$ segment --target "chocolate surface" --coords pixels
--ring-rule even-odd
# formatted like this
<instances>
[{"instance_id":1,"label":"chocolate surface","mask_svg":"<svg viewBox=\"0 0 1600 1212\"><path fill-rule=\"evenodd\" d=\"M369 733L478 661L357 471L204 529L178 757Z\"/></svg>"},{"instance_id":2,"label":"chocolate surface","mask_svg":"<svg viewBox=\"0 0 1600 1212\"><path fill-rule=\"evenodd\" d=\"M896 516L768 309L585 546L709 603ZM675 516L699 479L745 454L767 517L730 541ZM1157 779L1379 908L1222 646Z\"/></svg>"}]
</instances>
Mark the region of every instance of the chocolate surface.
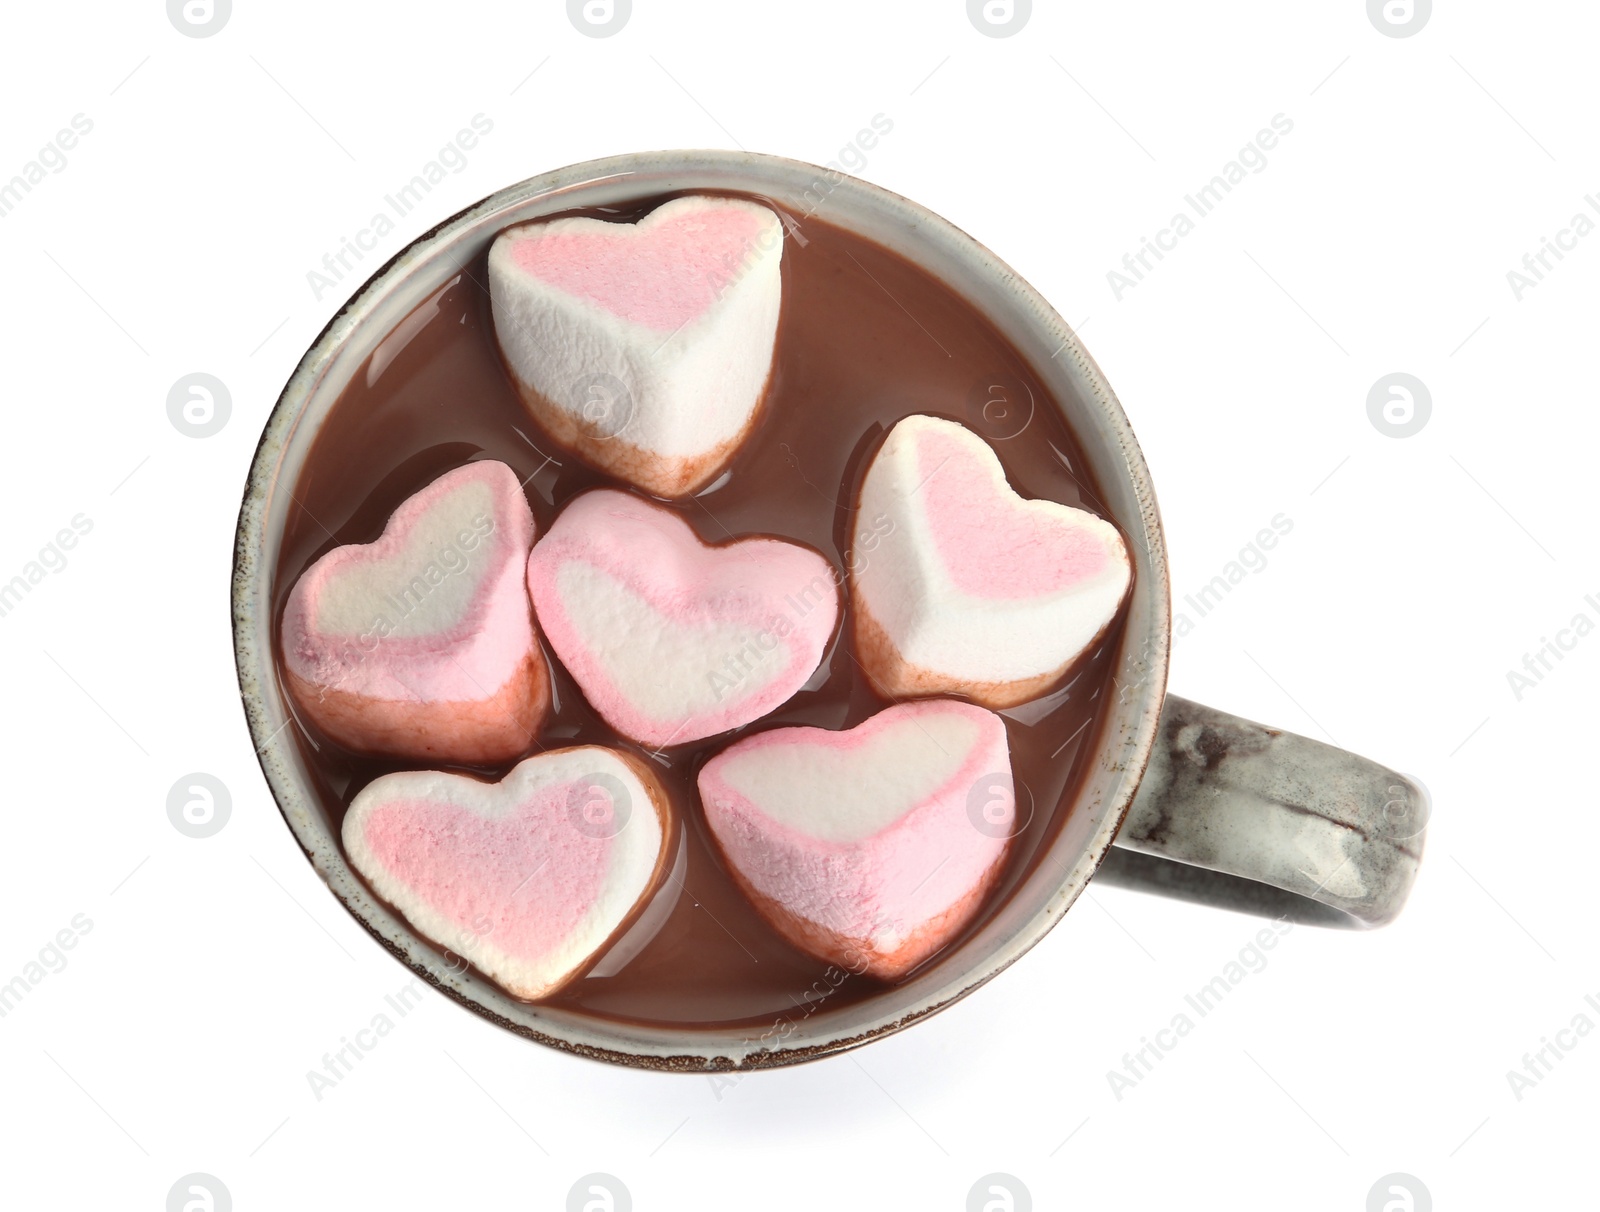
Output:
<instances>
[{"instance_id":1,"label":"chocolate surface","mask_svg":"<svg viewBox=\"0 0 1600 1212\"><path fill-rule=\"evenodd\" d=\"M1074 440L1020 355L972 305L934 278L887 249L816 219L795 217L783 253L784 296L772 380L751 437L719 478L697 496L671 504L706 542L763 533L806 543L844 569L855 498L870 455L895 421L914 412L947 416L989 439L1016 491L1105 514ZM317 557L338 544L372 542L401 501L450 469L480 457L502 460L523 478L540 536L574 494L612 481L556 446L528 415L499 360L483 256L409 316L378 348L335 404L297 482L272 586L275 646L284 603L296 579ZM581 1014L676 1027L746 1023L757 1038L777 1020L825 1015L884 988L869 977L842 974L785 943L742 897L719 862L699 809L694 777L704 760L741 736L780 725L850 728L883 707L850 652L849 594L823 666L827 673L772 714L739 731L654 754L618 736L588 705L547 647L555 691L553 712L529 754L579 743L603 744L644 756L671 796L681 823L681 882L669 877L657 894L666 919L628 962L609 975L579 977L548 1001ZM1005 713L1022 820L1001 878L980 916L928 966L948 962L966 937L1031 874L1071 807L1121 634L1121 617L1051 695ZM296 713L293 729L335 830L353 796L376 776L417 764L362 758L334 746ZM575 212L631 221L667 199L655 196L625 210ZM469 772L498 780L512 764Z\"/></svg>"}]
</instances>

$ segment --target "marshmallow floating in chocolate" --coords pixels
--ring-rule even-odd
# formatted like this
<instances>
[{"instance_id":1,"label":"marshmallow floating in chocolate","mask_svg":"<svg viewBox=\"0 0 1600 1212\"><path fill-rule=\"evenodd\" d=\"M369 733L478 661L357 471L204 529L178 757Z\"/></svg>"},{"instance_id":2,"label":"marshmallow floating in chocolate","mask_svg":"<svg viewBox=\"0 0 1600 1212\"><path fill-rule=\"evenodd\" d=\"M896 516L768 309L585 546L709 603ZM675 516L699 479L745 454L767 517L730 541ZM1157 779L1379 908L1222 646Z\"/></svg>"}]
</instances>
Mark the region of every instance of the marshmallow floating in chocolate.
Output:
<instances>
[{"instance_id":1,"label":"marshmallow floating in chocolate","mask_svg":"<svg viewBox=\"0 0 1600 1212\"><path fill-rule=\"evenodd\" d=\"M520 763L499 783L485 783L467 776L427 771L391 773L374 780L353 799L341 829L346 851L356 870L427 939L464 958L515 995L532 1001L556 990L599 955L661 881L666 868L671 818L667 798L641 762L596 745L542 753Z\"/></svg>"},{"instance_id":2,"label":"marshmallow floating in chocolate","mask_svg":"<svg viewBox=\"0 0 1600 1212\"><path fill-rule=\"evenodd\" d=\"M472 764L499 764L527 751L549 705L549 676L534 634L524 570L534 535L533 518L515 473L503 463L482 460L448 472L402 503L375 542L334 548L304 572L289 596L282 624L282 647L289 691L305 715L340 745L368 753Z\"/></svg>"},{"instance_id":3,"label":"marshmallow floating in chocolate","mask_svg":"<svg viewBox=\"0 0 1600 1212\"><path fill-rule=\"evenodd\" d=\"M777 539L753 537L708 546L675 511L624 492L603 489L586 493L569 503L534 549L528 564L528 588L544 635L593 708L624 736L657 747L696 740L748 724L791 698L813 675L833 632L839 611L838 576L825 558L811 549Z\"/></svg>"},{"instance_id":4,"label":"marshmallow floating in chocolate","mask_svg":"<svg viewBox=\"0 0 1600 1212\"><path fill-rule=\"evenodd\" d=\"M887 979L898 978L934 953L971 920L999 873L1016 817L1008 744L1002 719L981 707L952 700L929 700L891 706L848 731L782 727L742 740L708 761L698 778L706 821L738 886L776 929L795 946L839 966Z\"/></svg>"},{"instance_id":5,"label":"marshmallow floating in chocolate","mask_svg":"<svg viewBox=\"0 0 1600 1212\"><path fill-rule=\"evenodd\" d=\"M856 652L874 685L889 697L958 693L996 709L1013 706L1044 694L1113 620L1130 580L1131 568L1122 537L1112 525L1092 514L1051 501L1023 499L1010 487L997 456L982 439L952 421L913 415L895 425L869 467L860 495L852 586Z\"/></svg>"},{"instance_id":6,"label":"marshmallow floating in chocolate","mask_svg":"<svg viewBox=\"0 0 1600 1212\"><path fill-rule=\"evenodd\" d=\"M499 348L527 406L547 432L591 463L657 496L688 495L711 480L732 456L752 425L769 377L781 300L782 223L773 211L752 201L688 195L663 204L634 224L575 217L513 227L497 237L489 255L490 293Z\"/></svg>"}]
</instances>

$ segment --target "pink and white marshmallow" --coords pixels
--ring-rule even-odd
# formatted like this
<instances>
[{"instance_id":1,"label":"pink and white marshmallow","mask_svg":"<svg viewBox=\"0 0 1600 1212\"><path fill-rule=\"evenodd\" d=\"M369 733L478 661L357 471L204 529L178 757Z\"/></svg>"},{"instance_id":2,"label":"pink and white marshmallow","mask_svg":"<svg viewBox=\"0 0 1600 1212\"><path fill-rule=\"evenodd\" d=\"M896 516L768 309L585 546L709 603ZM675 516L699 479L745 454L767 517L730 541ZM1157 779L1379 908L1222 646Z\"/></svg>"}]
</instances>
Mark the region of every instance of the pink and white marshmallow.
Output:
<instances>
[{"instance_id":1,"label":"pink and white marshmallow","mask_svg":"<svg viewBox=\"0 0 1600 1212\"><path fill-rule=\"evenodd\" d=\"M551 646L597 712L623 735L655 748L684 743L735 729L762 717L800 691L816 671L834 631L840 610L839 575L824 557L809 548L775 538L751 537L708 546L675 511L622 491L603 489L585 493L568 504L533 550L527 569L529 591L540 625Z\"/></svg>"},{"instance_id":2,"label":"pink and white marshmallow","mask_svg":"<svg viewBox=\"0 0 1600 1212\"><path fill-rule=\"evenodd\" d=\"M377 778L354 798L341 831L349 861L381 898L398 910L425 938L465 959L517 997L532 1000L549 995L586 968L636 915L663 878L668 860L671 815L666 796L642 762L595 745L546 752L519 763L499 784L432 770L394 773Z\"/></svg>"},{"instance_id":3,"label":"pink and white marshmallow","mask_svg":"<svg viewBox=\"0 0 1600 1212\"><path fill-rule=\"evenodd\" d=\"M503 358L530 412L553 437L595 466L660 497L689 495L719 474L752 427L770 375L781 300L783 226L775 212L760 204L733 198L691 195L666 202L634 224L575 217L516 226L499 235L488 262L493 317Z\"/></svg>"},{"instance_id":4,"label":"pink and white marshmallow","mask_svg":"<svg viewBox=\"0 0 1600 1212\"><path fill-rule=\"evenodd\" d=\"M523 572L534 537L534 520L515 473L503 463L482 460L448 472L402 503L375 542L337 547L321 557L302 575L289 596L281 631L287 685L295 703L330 739L359 752L464 764L499 764L527 751L547 711L550 695L548 671L536 640Z\"/></svg>"},{"instance_id":5,"label":"pink and white marshmallow","mask_svg":"<svg viewBox=\"0 0 1600 1212\"><path fill-rule=\"evenodd\" d=\"M710 760L699 774L699 790L707 823L738 886L779 932L798 948L852 971L896 980L944 946L974 917L1001 870L1016 814L1007 736L1003 720L983 708L953 700L926 700L889 707L849 731L782 727L740 741Z\"/></svg>"},{"instance_id":6,"label":"pink and white marshmallow","mask_svg":"<svg viewBox=\"0 0 1600 1212\"><path fill-rule=\"evenodd\" d=\"M897 422L868 468L857 509L852 588L856 652L875 687L891 698L956 693L999 710L1046 694L1115 618L1132 576L1125 543L1114 526L1089 512L1046 500L1025 500L1011 488L996 454L985 441L955 422L918 414Z\"/></svg>"}]
</instances>

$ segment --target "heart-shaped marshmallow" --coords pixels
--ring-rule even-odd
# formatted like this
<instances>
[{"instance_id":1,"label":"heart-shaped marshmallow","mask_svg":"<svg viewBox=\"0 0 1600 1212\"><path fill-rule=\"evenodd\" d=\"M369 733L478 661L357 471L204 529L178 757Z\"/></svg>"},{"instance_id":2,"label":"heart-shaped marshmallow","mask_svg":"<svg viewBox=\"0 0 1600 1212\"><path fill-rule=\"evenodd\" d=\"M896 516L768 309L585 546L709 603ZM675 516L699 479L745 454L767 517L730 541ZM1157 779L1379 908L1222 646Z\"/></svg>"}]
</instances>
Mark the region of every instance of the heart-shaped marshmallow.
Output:
<instances>
[{"instance_id":1,"label":"heart-shaped marshmallow","mask_svg":"<svg viewBox=\"0 0 1600 1212\"><path fill-rule=\"evenodd\" d=\"M353 799L341 829L346 851L354 868L426 938L466 959L516 996L532 1000L551 994L598 956L659 884L666 869L671 816L666 797L643 763L595 745L546 752L521 762L499 783L485 783L467 776L428 771L394 773L377 778Z\"/></svg>"},{"instance_id":2,"label":"heart-shaped marshmallow","mask_svg":"<svg viewBox=\"0 0 1600 1212\"><path fill-rule=\"evenodd\" d=\"M503 463L482 460L448 472L399 505L376 542L338 547L319 558L301 577L290 594L282 623L282 646L288 688L300 708L337 743L362 752L472 764L497 764L527 751L549 704L549 677L535 637L523 572L534 534L533 518L515 473Z\"/></svg>"},{"instance_id":3,"label":"heart-shaped marshmallow","mask_svg":"<svg viewBox=\"0 0 1600 1212\"><path fill-rule=\"evenodd\" d=\"M540 624L551 646L597 712L622 734L654 747L688 742L737 728L764 715L798 692L817 669L839 613L838 573L814 550L773 538L747 538L713 546L705 544L675 511L625 492L601 488L571 501L533 550L528 566L528 587Z\"/></svg>"},{"instance_id":4,"label":"heart-shaped marshmallow","mask_svg":"<svg viewBox=\"0 0 1600 1212\"><path fill-rule=\"evenodd\" d=\"M662 205L634 224L575 217L513 227L497 237L489 256L490 290L496 331L503 357L531 413L550 434L591 463L660 497L690 494L715 476L734 453L752 424L770 373L781 298L782 223L772 210L751 202L724 197L686 196Z\"/></svg>"},{"instance_id":5,"label":"heart-shaped marshmallow","mask_svg":"<svg viewBox=\"0 0 1600 1212\"><path fill-rule=\"evenodd\" d=\"M742 740L707 762L698 778L706 820L738 886L778 931L798 948L849 969L895 980L935 952L972 919L999 873L1016 814L1007 737L1003 720L983 708L952 700L929 700L892 706L848 731L783 727Z\"/></svg>"},{"instance_id":6,"label":"heart-shaped marshmallow","mask_svg":"<svg viewBox=\"0 0 1600 1212\"><path fill-rule=\"evenodd\" d=\"M852 562L852 593L857 654L878 690L891 697L959 693L995 709L1013 706L1044 694L1113 620L1132 576L1123 538L1111 524L1090 513L1047 500L1025 500L1014 492L989 444L957 423L919 414L897 422L873 460L861 489Z\"/></svg>"}]
</instances>

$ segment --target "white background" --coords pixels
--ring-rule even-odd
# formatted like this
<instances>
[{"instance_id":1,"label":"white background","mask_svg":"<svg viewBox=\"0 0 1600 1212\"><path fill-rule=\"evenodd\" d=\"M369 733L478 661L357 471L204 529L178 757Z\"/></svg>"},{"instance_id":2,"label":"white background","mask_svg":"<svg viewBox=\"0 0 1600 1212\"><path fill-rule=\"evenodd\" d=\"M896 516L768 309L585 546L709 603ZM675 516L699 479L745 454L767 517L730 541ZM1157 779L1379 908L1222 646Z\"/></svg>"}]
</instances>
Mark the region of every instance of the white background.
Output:
<instances>
[{"instance_id":1,"label":"white background","mask_svg":"<svg viewBox=\"0 0 1600 1212\"><path fill-rule=\"evenodd\" d=\"M981 36L957 0L791 5L641 0L615 37L581 36L556 0L463 0L447 5L241 0L214 37L180 37L158 1L7 7L0 92L0 182L82 112L94 130L0 222L6 392L0 581L17 574L78 513L94 528L1 624L9 798L0 871L0 982L15 976L78 913L94 927L0 1024L6 1205L160 1210L180 1174L212 1173L244 1208L561 1208L579 1175L614 1174L640 1209L962 1208L980 1175L1015 1175L1038 1207L1361 1210L1381 1175L1414 1174L1442 1210L1591 1205L1600 1031L1517 1099L1505 1075L1600 997L1593 929L1595 634L1518 700L1506 674L1600 595L1594 524L1596 236L1584 240L1519 302L1505 276L1600 191L1591 61L1600 13L1584 3L1443 2L1413 38L1381 36L1359 0L1188 4L1042 3L1014 37ZM1403 918L1375 934L1299 928L1139 1086L1116 1099L1105 1076L1251 940L1257 920L1101 886L1005 976L934 1020L854 1054L724 1087L577 1061L507 1035L432 993L338 1088L315 1100L305 1076L409 979L338 906L301 856L266 791L238 705L227 610L231 543L246 468L269 409L296 361L346 295L314 296L305 276L479 112L494 130L377 250L378 259L483 194L546 169L624 150L736 145L825 163L881 112L895 124L859 174L928 205L996 249L1079 327L1134 422L1160 489L1178 597L1199 589L1279 512L1294 531L1175 651L1174 690L1356 750L1421 777L1436 800L1424 867ZM1295 126L1254 174L1119 303L1105 276L1279 112ZM167 789L194 770L232 789L233 817L216 837L191 840L167 822ZM1434 410L1422 433L1395 440L1368 422L1367 389L1392 370L1426 382ZM217 436L195 440L167 421L168 387L195 370L228 384L233 415Z\"/></svg>"}]
</instances>

